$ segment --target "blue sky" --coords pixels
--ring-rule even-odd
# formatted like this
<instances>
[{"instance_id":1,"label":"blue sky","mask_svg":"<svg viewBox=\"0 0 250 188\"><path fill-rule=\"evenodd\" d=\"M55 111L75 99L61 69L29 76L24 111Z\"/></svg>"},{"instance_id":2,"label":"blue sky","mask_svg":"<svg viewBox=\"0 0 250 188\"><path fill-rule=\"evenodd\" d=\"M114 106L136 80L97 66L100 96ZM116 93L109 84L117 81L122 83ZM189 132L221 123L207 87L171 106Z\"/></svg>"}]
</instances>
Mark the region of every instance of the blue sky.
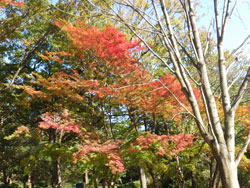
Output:
<instances>
[{"instance_id":1,"label":"blue sky","mask_svg":"<svg viewBox=\"0 0 250 188\"><path fill-rule=\"evenodd\" d=\"M238 47L242 42L250 33L250 0L235 0L237 1L236 7L227 27L227 30L225 34L225 40L224 45L226 49L231 50L232 50ZM201 4L201 8L197 11L200 17L200 26L208 28L210 24L211 20L213 16L213 0L200 0ZM250 57L250 42L249 40L249 44L245 46L244 50L244 54ZM59 0L48 0L52 3L54 4ZM218 0L219 3L223 2L223 0ZM232 4L236 1L232 0Z\"/></svg>"},{"instance_id":2,"label":"blue sky","mask_svg":"<svg viewBox=\"0 0 250 188\"><path fill-rule=\"evenodd\" d=\"M224 45L226 49L232 50L238 47L242 42L250 33L250 0L238 0L234 12L229 21L225 35L225 40ZM208 28L210 22L213 15L213 0L201 0L202 2L202 7L199 11L199 15L203 15L200 20L200 24L205 27ZM249 44L245 46L244 50L244 54L250 57L250 42L249 40ZM219 0L220 3L223 0Z\"/></svg>"}]
</instances>

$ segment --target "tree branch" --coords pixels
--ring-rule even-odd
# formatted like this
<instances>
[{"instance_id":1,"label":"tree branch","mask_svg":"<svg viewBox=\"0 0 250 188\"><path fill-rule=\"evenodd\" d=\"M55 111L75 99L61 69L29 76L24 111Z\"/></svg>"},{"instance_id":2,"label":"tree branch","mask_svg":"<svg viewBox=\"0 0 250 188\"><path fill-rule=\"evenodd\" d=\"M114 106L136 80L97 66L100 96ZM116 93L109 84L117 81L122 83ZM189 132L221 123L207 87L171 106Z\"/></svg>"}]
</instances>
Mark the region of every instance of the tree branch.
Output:
<instances>
[{"instance_id":1,"label":"tree branch","mask_svg":"<svg viewBox=\"0 0 250 188\"><path fill-rule=\"evenodd\" d=\"M20 60L19 67L13 77L11 81L5 89L9 89L14 83L21 70L23 69L27 61L31 58L33 54L40 46L44 41L44 40L49 33L50 33L50 29L48 29L46 33L38 40L33 48L26 54L25 55L21 61Z\"/></svg>"},{"instance_id":2,"label":"tree branch","mask_svg":"<svg viewBox=\"0 0 250 188\"><path fill-rule=\"evenodd\" d=\"M231 110L234 112L235 112L245 92L245 91L247 88L250 81L249 82L250 78L250 67L249 67L243 82L242 83L235 98L235 99L232 104Z\"/></svg>"},{"instance_id":3,"label":"tree branch","mask_svg":"<svg viewBox=\"0 0 250 188\"><path fill-rule=\"evenodd\" d=\"M247 137L247 140L246 138L245 142L242 147L236 158L235 162L236 164L236 166L238 166L242 157L246 151L250 142L250 130Z\"/></svg>"}]
</instances>

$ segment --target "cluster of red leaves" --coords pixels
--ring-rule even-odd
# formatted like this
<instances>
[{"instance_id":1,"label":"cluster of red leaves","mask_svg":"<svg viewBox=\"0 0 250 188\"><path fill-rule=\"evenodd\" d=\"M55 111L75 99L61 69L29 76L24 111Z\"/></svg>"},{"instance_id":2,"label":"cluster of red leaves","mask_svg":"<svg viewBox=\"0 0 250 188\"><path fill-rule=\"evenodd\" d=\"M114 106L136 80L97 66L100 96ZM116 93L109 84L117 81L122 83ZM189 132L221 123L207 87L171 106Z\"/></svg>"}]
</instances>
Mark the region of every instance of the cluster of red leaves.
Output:
<instances>
[{"instance_id":1,"label":"cluster of red leaves","mask_svg":"<svg viewBox=\"0 0 250 188\"><path fill-rule=\"evenodd\" d=\"M131 143L132 148L129 150L135 152L139 152L147 150L153 147L157 146L157 150L156 154L161 155L165 155L170 154L168 155L173 155L177 154L185 149L185 148L193 143L193 139L197 137L190 134L185 134L165 135L159 135L148 133L147 135L138 137L133 143ZM142 150L138 150L135 146L139 146Z\"/></svg>"},{"instance_id":2,"label":"cluster of red leaves","mask_svg":"<svg viewBox=\"0 0 250 188\"><path fill-rule=\"evenodd\" d=\"M44 92L35 90L33 87L29 86L20 86L20 88L25 89L23 90L31 96L34 97L44 98L47 98L47 96Z\"/></svg>"},{"instance_id":3,"label":"cluster of red leaves","mask_svg":"<svg viewBox=\"0 0 250 188\"><path fill-rule=\"evenodd\" d=\"M75 122L75 121L70 118L67 110L65 110L61 113L55 113L47 112L43 114L42 115L42 120L44 121L39 122L39 127L43 129L48 129L50 128L55 129L62 130L66 132L70 132L71 131L75 133L79 133L80 132L79 128L79 124Z\"/></svg>"},{"instance_id":4,"label":"cluster of red leaves","mask_svg":"<svg viewBox=\"0 0 250 188\"><path fill-rule=\"evenodd\" d=\"M93 54L102 59L105 64L111 68L112 74L117 75L116 80L107 86L97 88L91 91L96 93L99 97L103 97L110 95L115 98L116 98L119 103L136 107L144 111L152 113L162 113L169 118L169 115L173 116L174 112L181 112L176 97L181 103L186 103L186 97L181 88L182 88L179 82L171 74L167 74L161 77L161 79L157 81L150 81L150 74L142 68L138 62L130 56L130 53L137 50L142 50L139 45L139 41L133 42L127 41L124 34L120 33L116 28L109 26L102 30L99 30L95 27L87 25L81 22L78 23L79 26L74 26L66 22L55 22L62 30L66 31L74 46L82 53L87 50L91 50ZM193 89L197 97L199 97L199 90Z\"/></svg>"},{"instance_id":5,"label":"cluster of red leaves","mask_svg":"<svg viewBox=\"0 0 250 188\"><path fill-rule=\"evenodd\" d=\"M127 41L124 34L123 34L118 31L114 27L108 26L103 30L99 30L95 27L87 25L79 21L78 26L73 26L67 22L59 21L55 24L65 31L66 31L73 44L78 50L70 53L64 52L46 52L50 57L55 59L54 55L67 56L71 54L82 56L86 50L89 51L98 58L108 68L109 74L115 75L113 80L107 84L102 80L88 80L84 79L76 72L70 75L63 73L58 73L50 78L41 80L41 78L36 83L41 85L55 95L69 98L75 100L81 100L84 98L77 93L83 89L87 92L95 93L99 97L105 97L108 95L113 97L117 103L135 107L141 110L149 113L162 114L167 118L177 117L179 121L181 116L175 114L180 113L186 109L180 107L179 102L187 104L186 97L179 82L170 74L166 74L156 81L150 81L150 74L141 67L140 63L130 56L130 53L137 50L140 50L139 41L133 42ZM49 96L44 93L33 90L28 86L23 88L31 95L39 95L43 97ZM98 63L93 63L92 69L98 71ZM194 91L197 97L199 97L199 91L194 88Z\"/></svg>"},{"instance_id":6,"label":"cluster of red leaves","mask_svg":"<svg viewBox=\"0 0 250 188\"><path fill-rule=\"evenodd\" d=\"M115 174L120 173L124 171L124 167L122 159L122 153L132 152L137 153L150 151L160 156L166 156L176 155L180 152L184 150L185 148L193 143L193 139L197 137L190 134L163 135L159 135L148 133L147 135L138 137L135 141L130 144L129 148L121 148L122 140L112 141L108 141L104 143L101 143L96 140L90 142L86 142L86 144L79 147L78 152L74 153L73 157L74 163L82 159L85 159L89 157L94 157L90 154L100 154L105 157L105 161L107 161L105 165L109 167L112 173Z\"/></svg>"},{"instance_id":7,"label":"cluster of red leaves","mask_svg":"<svg viewBox=\"0 0 250 188\"><path fill-rule=\"evenodd\" d=\"M132 51L138 49L139 41L132 42L128 42L125 37L125 35L117 31L117 29L111 26L107 26L104 30L99 30L94 26L90 26L78 20L78 27L73 26L67 22L57 21L55 24L67 32L69 37L72 41L74 45L78 48L82 50L94 50L97 57L104 58L115 58L117 59L124 58L124 54L128 55L128 50Z\"/></svg>"},{"instance_id":8,"label":"cluster of red leaves","mask_svg":"<svg viewBox=\"0 0 250 188\"><path fill-rule=\"evenodd\" d=\"M78 152L76 152L73 156L73 160L76 162L81 159L82 159L88 155L94 153L105 154L107 161L106 166L108 166L113 174L120 173L124 171L124 166L122 162L121 156L120 156L119 152L121 141L119 140L115 141L109 141L102 144L96 143L91 143L80 146Z\"/></svg>"},{"instance_id":9,"label":"cluster of red leaves","mask_svg":"<svg viewBox=\"0 0 250 188\"><path fill-rule=\"evenodd\" d=\"M131 58L130 54L135 51L143 49L145 47L140 47L140 41L127 41L125 35L121 33L115 28L111 26L107 26L104 30L98 30L95 26L91 26L87 25L80 21L78 21L78 26L74 26L64 21L57 21L55 24L63 30L67 32L69 38L73 44L78 50L77 54L84 58L84 52L87 50L91 51L93 55L101 59L105 62L106 66L112 67L112 71L116 74L122 75L123 74L128 74L135 71L138 71L138 65L135 59ZM92 64L93 68L98 65Z\"/></svg>"},{"instance_id":10,"label":"cluster of red leaves","mask_svg":"<svg viewBox=\"0 0 250 188\"><path fill-rule=\"evenodd\" d=\"M166 118L171 118L175 115L185 110L181 108L179 102L183 103L183 104L187 105L187 100L185 95L182 90L182 88L179 82L175 77L170 74L167 74L162 76L159 80L155 81L149 81L145 79L137 79L137 82L140 81L140 83L129 84L125 83L110 85L106 87L98 88L95 92L100 97L104 97L109 95L115 98L119 103L135 107L143 111L156 114L162 114ZM200 95L199 90L195 89L194 90L197 99ZM180 117L182 116L176 116L176 118ZM180 120L179 118L175 120Z\"/></svg>"},{"instance_id":11,"label":"cluster of red leaves","mask_svg":"<svg viewBox=\"0 0 250 188\"><path fill-rule=\"evenodd\" d=\"M0 7L4 7L8 5L11 5L23 8L24 6L24 2L23 1L19 1L7 0L0 0Z\"/></svg>"}]
</instances>

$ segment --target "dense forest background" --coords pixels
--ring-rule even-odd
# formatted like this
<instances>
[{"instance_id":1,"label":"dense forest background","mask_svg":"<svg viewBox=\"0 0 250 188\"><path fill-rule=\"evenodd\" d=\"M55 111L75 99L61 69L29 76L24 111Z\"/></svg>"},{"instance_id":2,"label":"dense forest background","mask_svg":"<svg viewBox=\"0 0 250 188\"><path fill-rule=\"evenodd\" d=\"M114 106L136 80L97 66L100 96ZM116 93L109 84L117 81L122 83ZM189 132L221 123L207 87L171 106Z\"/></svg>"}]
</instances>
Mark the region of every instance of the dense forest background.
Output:
<instances>
[{"instance_id":1,"label":"dense forest background","mask_svg":"<svg viewBox=\"0 0 250 188\"><path fill-rule=\"evenodd\" d=\"M250 141L249 64L249 57L241 53L248 43L249 36L242 41L240 45L231 50L221 48L226 27L228 15L233 16L233 11L236 4L226 0L218 4L219 15L222 19L220 27L215 13L215 20L211 24L211 30L196 27L193 17L200 5L199 1L173 0L169 1L129 0L74 0L70 1L26 0L22 1L0 0L0 171L0 187L21 187L38 188L42 187L65 188L76 187L76 184L83 183L85 187L152 187L156 188L175 187L210 188L223 187L235 187L239 181L240 187L250 187L250 151L248 145ZM203 19L198 14L196 20ZM226 173L232 170L237 174Z\"/></svg>"}]
</instances>

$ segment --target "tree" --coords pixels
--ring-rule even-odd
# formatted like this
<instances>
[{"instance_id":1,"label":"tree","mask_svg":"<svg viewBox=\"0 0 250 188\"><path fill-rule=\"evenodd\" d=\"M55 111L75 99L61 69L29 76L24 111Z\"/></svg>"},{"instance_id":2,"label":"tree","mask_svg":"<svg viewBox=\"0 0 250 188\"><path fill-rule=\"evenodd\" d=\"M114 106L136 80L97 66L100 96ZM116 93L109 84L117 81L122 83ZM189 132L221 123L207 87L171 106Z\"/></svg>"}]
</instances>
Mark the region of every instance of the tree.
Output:
<instances>
[{"instance_id":1,"label":"tree","mask_svg":"<svg viewBox=\"0 0 250 188\"><path fill-rule=\"evenodd\" d=\"M56 170L55 166L58 166L55 159L58 154L65 160L61 160L62 174L67 170L66 165L71 161L70 157L66 158L63 154L70 152L78 138L71 134L63 136L63 142L62 146L52 139L55 137L58 138L58 131L45 130L43 131L37 129L37 123L41 120L39 116L47 111L55 111L55 109L63 108L59 104L54 102L58 100L53 97L53 102L41 100L29 100L27 96L19 89L15 86L27 83L31 80L28 76L34 71L39 73L46 77L58 70L66 70L55 62L42 60L39 54L46 50L61 49L67 48L67 39L61 31L56 27L52 23L54 19L65 18L73 21L78 16L86 15L84 12L85 7L77 7L73 2L61 1L53 5L48 0L28 1L23 2L19 1L4 0L0 2L0 10L1 14L0 23L0 30L1 34L0 39L0 68L1 70L0 83L1 96L0 112L1 146L2 144L0 155L1 159L7 162L0 165L0 178L6 183L23 181L24 182L29 181L30 186L35 184L39 186L49 186L50 180L52 185L56 184L56 178L51 176ZM17 128L23 125L27 126L37 138L25 138L25 142L19 142L18 138L7 140L5 138L12 134ZM19 161L23 165L16 165ZM84 111L83 107L77 107ZM71 107L75 105L71 103ZM39 133L38 137L35 133Z\"/></svg>"},{"instance_id":2,"label":"tree","mask_svg":"<svg viewBox=\"0 0 250 188\"><path fill-rule=\"evenodd\" d=\"M213 40L210 32L196 26L194 9L199 10L198 1L131 0L103 1L71 1L62 0L52 4L48 0L26 1L24 5L18 1L2 0L0 4L0 8L3 13L0 19L0 67L2 73L0 77L1 101L0 109L1 147L0 158L7 162L0 165L1 177L7 186L13 181L31 185L61 187L66 181L75 182L82 179L83 173L90 175L90 180L97 183L96 177L110 183L118 177L128 175L130 170L139 175L139 167L153 180L155 187L159 186L159 180L169 182L178 180L180 186L199 185L209 177L213 188L220 183L220 178L225 187L237 187L236 166L242 156L241 169L248 170L249 163L248 154L243 155L249 143L249 99L241 100L243 93L247 93L249 77L244 77L247 71L247 59L237 55L239 48L232 52L222 50L221 45L232 3L226 0L224 5L219 3L219 9L222 5L222 29L218 30L218 41ZM195 121L206 144L201 139L196 140L197 147L194 151L190 149L177 155L160 155L168 152L175 148L173 134L185 133L197 135L198 129L194 129ZM83 161L74 165L70 162L72 153L77 151L77 145L81 145L78 153L89 151L83 156ZM193 173L192 169L196 164L194 157L201 163L200 168L206 168L206 173ZM120 144L121 139L123 143L134 143L132 150L139 149L129 153L129 145ZM106 26L107 23L116 25L126 36L111 26ZM152 159L159 162L153 167L147 167L147 163L153 164ZM56 25L60 27L64 32L55 27L53 20L57 20ZM171 138L168 143L158 138ZM86 163L85 156L94 160ZM242 68L238 76L233 73ZM234 161L234 152L239 155ZM240 47L246 44L248 37ZM123 168L129 171L122 173ZM147 135L143 130L151 132ZM153 144L144 145L148 141ZM227 104L229 98L232 104ZM229 82L225 85L225 78ZM28 129L32 136L28 136ZM144 143L137 143L140 139ZM218 160L216 166L214 159ZM79 17L82 21L76 21ZM210 166L210 177L208 172ZM93 27L93 23L98 27ZM230 97L226 94L230 92Z\"/></svg>"},{"instance_id":3,"label":"tree","mask_svg":"<svg viewBox=\"0 0 250 188\"><path fill-rule=\"evenodd\" d=\"M62 60L63 57L72 56L79 57L80 61L83 57L88 61L81 61L79 65L74 69L72 68L69 73L63 72L58 72L50 77L45 78L38 74L33 74L37 77L31 82L33 86L20 86L30 95L35 98L40 98L44 100L50 100L56 97L60 104L59 98L64 98L64 100L80 102L88 100L89 97L98 98L102 101L106 98L111 98L115 104L125 105L128 108L132 108L154 114L162 113L163 117L180 109L176 100L186 103L186 97L179 84L174 77L169 74L163 75L160 79L155 81L150 79L150 74L141 67L139 63L130 54L143 48L139 46L139 41L127 41L124 34L120 33L114 28L108 25L104 30L99 30L95 27L87 25L80 21L74 26L64 21L59 21L55 23L66 31L73 44L73 48L68 52L63 51L55 52L47 52L42 57L43 59L56 61L62 64L68 63ZM111 129L111 134L96 140L90 137L83 137L83 144L73 158L80 159L90 153L91 164L95 161L94 166L101 166L101 172L108 167L111 169L111 174L115 175L123 172L124 168L119 154L120 140L116 140ZM170 152L177 154L192 142L193 138L191 135L180 134L173 136L162 136L152 135L152 138L146 138L150 143L155 141L159 144L161 141L163 146L158 150L161 155L166 154L163 148L168 149L169 142L177 143ZM57 113L45 113L40 127L48 129L51 128L59 130L81 132L72 123L65 119L64 114L51 115ZM137 130L138 125L131 117L132 126ZM167 106L169 110L163 114L161 110ZM198 99L199 94L195 88L193 88L195 94ZM151 169L152 178L156 180L154 173ZM104 174L108 175L105 170ZM85 135L89 133L84 132ZM114 139L116 141L109 141Z\"/></svg>"},{"instance_id":4,"label":"tree","mask_svg":"<svg viewBox=\"0 0 250 188\"><path fill-rule=\"evenodd\" d=\"M237 176L237 168L244 152L245 152L250 141L250 132L247 132L247 137L239 152L235 154L235 134L235 113L248 87L250 70L249 65L245 71L245 77L243 77L240 85L235 95L230 92L228 76L227 77L228 66L223 45L225 38L225 34L230 16L231 16L235 6L232 1L226 0L221 4L216 0L213 1L214 7L214 14L216 34L216 45L217 49L215 62L217 62L216 69L218 73L220 100L217 100L217 96L214 92L210 81L208 71L207 46L209 42L203 39L197 23L196 11L198 7L195 5L196 1L187 0L168 2L163 0L157 1L143 1L139 4L135 1L120 0L122 1L114 1L115 6L109 6L106 10L103 5L99 6L90 1L87 1L95 8L97 12L107 13L113 19L117 20L123 24L137 37L144 42L144 44L154 56L158 58L171 73L178 79L192 109L189 113L194 119L202 137L210 147L216 159L221 180L223 186L228 188L232 187L237 188L239 184ZM148 37L154 35L160 39L162 46L168 54L166 58L162 57L160 53L152 46L148 42L141 34L141 29L136 27L125 18L123 12L119 11L123 8L132 10L133 13L140 16L141 20L147 24ZM192 86L194 82L201 91L202 100L200 101L196 98ZM206 111L206 117L202 117L200 102ZM182 18L183 24L176 24L176 17ZM222 107L223 113L222 117L220 116L218 106ZM195 71L195 75L190 73L190 68ZM173 7L177 8L178 12L173 12ZM222 10L219 14L219 6L222 6ZM177 30L181 28L183 33Z\"/></svg>"}]
</instances>

